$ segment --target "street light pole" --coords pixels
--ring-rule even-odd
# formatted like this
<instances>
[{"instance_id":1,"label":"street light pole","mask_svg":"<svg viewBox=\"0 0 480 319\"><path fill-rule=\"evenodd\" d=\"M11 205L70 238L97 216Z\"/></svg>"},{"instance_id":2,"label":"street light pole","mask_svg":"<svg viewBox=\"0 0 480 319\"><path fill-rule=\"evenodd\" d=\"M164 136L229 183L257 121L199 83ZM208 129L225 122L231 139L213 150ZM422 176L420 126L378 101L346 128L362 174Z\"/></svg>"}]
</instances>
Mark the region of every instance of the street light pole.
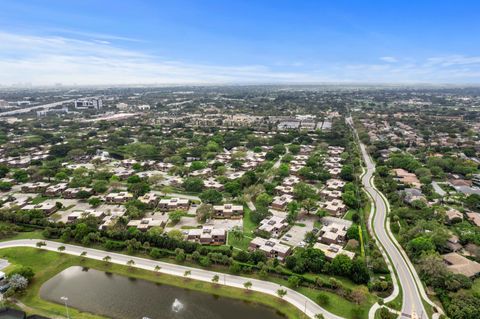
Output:
<instances>
[{"instance_id":1,"label":"street light pole","mask_svg":"<svg viewBox=\"0 0 480 319\"><path fill-rule=\"evenodd\" d=\"M63 296L60 298L63 302L64 300L65 307L66 309L67 319L70 319L69 315L68 304L67 306L68 297L64 296Z\"/></svg>"}]
</instances>

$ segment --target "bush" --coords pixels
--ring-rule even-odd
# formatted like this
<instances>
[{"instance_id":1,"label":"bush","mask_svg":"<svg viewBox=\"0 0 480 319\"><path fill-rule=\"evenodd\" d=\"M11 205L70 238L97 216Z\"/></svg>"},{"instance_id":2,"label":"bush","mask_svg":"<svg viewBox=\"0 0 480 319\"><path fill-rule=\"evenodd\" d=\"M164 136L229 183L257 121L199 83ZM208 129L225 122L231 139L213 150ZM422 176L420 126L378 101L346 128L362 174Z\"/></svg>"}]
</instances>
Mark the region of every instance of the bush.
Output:
<instances>
[{"instance_id":1,"label":"bush","mask_svg":"<svg viewBox=\"0 0 480 319\"><path fill-rule=\"evenodd\" d=\"M317 296L316 301L317 299L317 303L323 306L325 306L329 305L330 301L330 297L326 294L322 292L320 292Z\"/></svg>"},{"instance_id":2,"label":"bush","mask_svg":"<svg viewBox=\"0 0 480 319\"><path fill-rule=\"evenodd\" d=\"M29 281L31 281L35 275L35 274L32 268L31 267L23 266L19 268L14 270L10 275L14 275L17 274L22 276L25 278Z\"/></svg>"}]
</instances>

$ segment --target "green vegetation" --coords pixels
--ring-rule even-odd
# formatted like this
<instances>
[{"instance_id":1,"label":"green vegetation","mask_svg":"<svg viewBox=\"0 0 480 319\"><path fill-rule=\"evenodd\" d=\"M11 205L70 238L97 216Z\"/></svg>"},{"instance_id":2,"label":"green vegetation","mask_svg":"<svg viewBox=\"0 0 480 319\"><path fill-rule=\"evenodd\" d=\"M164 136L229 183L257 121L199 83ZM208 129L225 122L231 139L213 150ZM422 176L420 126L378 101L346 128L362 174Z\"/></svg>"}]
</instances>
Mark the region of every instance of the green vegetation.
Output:
<instances>
[{"instance_id":1,"label":"green vegetation","mask_svg":"<svg viewBox=\"0 0 480 319\"><path fill-rule=\"evenodd\" d=\"M37 313L50 316L63 316L65 311L63 305L53 303L40 299L38 295L41 285L56 274L67 268L75 265L79 265L130 277L147 280L151 281L204 292L226 297L261 303L274 308L283 313L289 318L301 318L301 314L299 310L287 303L279 303L276 297L271 296L259 293L253 291L246 294L240 289L223 286L210 283L191 280L184 281L172 276L152 272L138 269L134 272L127 266L112 264L78 257L30 248L0 249L0 256L9 260L12 264L7 268L7 273L17 270L21 266L27 266L32 268L36 274L25 294L18 296L19 300ZM71 316L89 319L96 319L102 317L72 309Z\"/></svg>"}]
</instances>

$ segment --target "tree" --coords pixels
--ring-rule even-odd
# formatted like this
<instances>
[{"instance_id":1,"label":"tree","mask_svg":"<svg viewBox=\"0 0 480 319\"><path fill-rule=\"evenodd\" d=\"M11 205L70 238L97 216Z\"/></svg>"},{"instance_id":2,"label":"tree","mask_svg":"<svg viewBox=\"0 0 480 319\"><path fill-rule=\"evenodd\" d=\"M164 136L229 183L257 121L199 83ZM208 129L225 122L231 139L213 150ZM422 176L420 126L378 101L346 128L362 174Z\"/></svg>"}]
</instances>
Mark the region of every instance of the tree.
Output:
<instances>
[{"instance_id":1,"label":"tree","mask_svg":"<svg viewBox=\"0 0 480 319\"><path fill-rule=\"evenodd\" d=\"M288 212L287 217L286 219L289 224L293 224L296 220L298 216L299 207L298 202L294 200L294 201L291 202L287 204L287 210Z\"/></svg>"},{"instance_id":2,"label":"tree","mask_svg":"<svg viewBox=\"0 0 480 319\"><path fill-rule=\"evenodd\" d=\"M39 248L43 248L41 247L46 246L46 243L44 241L40 241L36 243L36 247Z\"/></svg>"},{"instance_id":3,"label":"tree","mask_svg":"<svg viewBox=\"0 0 480 319\"><path fill-rule=\"evenodd\" d=\"M205 222L212 217L213 211L213 206L210 204L201 204L198 208L196 212L196 216L198 221L204 223Z\"/></svg>"},{"instance_id":4,"label":"tree","mask_svg":"<svg viewBox=\"0 0 480 319\"><path fill-rule=\"evenodd\" d=\"M172 224L177 224L185 214L186 213L182 210L176 210L169 213L169 218Z\"/></svg>"},{"instance_id":5,"label":"tree","mask_svg":"<svg viewBox=\"0 0 480 319\"><path fill-rule=\"evenodd\" d=\"M184 180L183 185L186 191L198 193L202 191L203 187L204 187L203 180L199 178L189 177Z\"/></svg>"},{"instance_id":6,"label":"tree","mask_svg":"<svg viewBox=\"0 0 480 319\"><path fill-rule=\"evenodd\" d=\"M322 314L316 314L315 317L315 319L324 319L324 315Z\"/></svg>"},{"instance_id":7,"label":"tree","mask_svg":"<svg viewBox=\"0 0 480 319\"><path fill-rule=\"evenodd\" d=\"M9 283L11 288L15 291L22 291L26 289L28 285L28 279L19 274L15 274L11 276L10 277L8 280Z\"/></svg>"},{"instance_id":8,"label":"tree","mask_svg":"<svg viewBox=\"0 0 480 319\"><path fill-rule=\"evenodd\" d=\"M219 276L215 274L212 278L212 282L215 284L217 284L219 281Z\"/></svg>"},{"instance_id":9,"label":"tree","mask_svg":"<svg viewBox=\"0 0 480 319\"><path fill-rule=\"evenodd\" d=\"M169 231L167 235L169 238L174 239L179 241L183 240L183 236L184 237L182 233L179 229L173 229Z\"/></svg>"},{"instance_id":10,"label":"tree","mask_svg":"<svg viewBox=\"0 0 480 319\"><path fill-rule=\"evenodd\" d=\"M19 183L23 183L27 182L29 177L27 172L26 171L21 169L18 169L14 171L13 175L13 179L14 179Z\"/></svg>"},{"instance_id":11,"label":"tree","mask_svg":"<svg viewBox=\"0 0 480 319\"><path fill-rule=\"evenodd\" d=\"M31 267L25 266L21 266L20 268L16 269L10 274L11 276L15 274L21 275L22 276L28 280L30 282L33 278L35 275L35 273Z\"/></svg>"},{"instance_id":12,"label":"tree","mask_svg":"<svg viewBox=\"0 0 480 319\"><path fill-rule=\"evenodd\" d=\"M129 267L133 267L135 265L135 261L131 259L132 260L127 261L127 263L126 263Z\"/></svg>"},{"instance_id":13,"label":"tree","mask_svg":"<svg viewBox=\"0 0 480 319\"><path fill-rule=\"evenodd\" d=\"M422 236L413 239L409 241L406 247L408 252L415 258L417 258L424 252L434 251L435 250L435 246L431 239L431 238L426 237Z\"/></svg>"},{"instance_id":14,"label":"tree","mask_svg":"<svg viewBox=\"0 0 480 319\"><path fill-rule=\"evenodd\" d=\"M317 201L311 198L309 198L302 201L302 208L309 214L315 210L318 206L317 205Z\"/></svg>"},{"instance_id":15,"label":"tree","mask_svg":"<svg viewBox=\"0 0 480 319\"><path fill-rule=\"evenodd\" d=\"M199 197L200 197L203 202L210 204L217 204L222 202L223 198L223 197L222 193L218 192L217 190L211 189L207 189L201 193Z\"/></svg>"},{"instance_id":16,"label":"tree","mask_svg":"<svg viewBox=\"0 0 480 319\"><path fill-rule=\"evenodd\" d=\"M256 201L256 205L259 206L268 207L269 205L272 201L272 197L269 195L265 193L263 193L258 196L257 195Z\"/></svg>"},{"instance_id":17,"label":"tree","mask_svg":"<svg viewBox=\"0 0 480 319\"><path fill-rule=\"evenodd\" d=\"M327 306L330 302L330 297L326 294L322 292L321 292L317 295L317 299L316 297L318 303L323 306Z\"/></svg>"},{"instance_id":18,"label":"tree","mask_svg":"<svg viewBox=\"0 0 480 319\"><path fill-rule=\"evenodd\" d=\"M282 299L283 299L286 294L287 296L287 291L284 289L278 289L277 292L278 297Z\"/></svg>"},{"instance_id":19,"label":"tree","mask_svg":"<svg viewBox=\"0 0 480 319\"><path fill-rule=\"evenodd\" d=\"M104 257L103 260L107 265L111 260L111 257L107 255L107 256Z\"/></svg>"},{"instance_id":20,"label":"tree","mask_svg":"<svg viewBox=\"0 0 480 319\"><path fill-rule=\"evenodd\" d=\"M293 275L289 277L287 281L289 286L292 288L296 288L300 285L301 281L301 278L299 276Z\"/></svg>"},{"instance_id":21,"label":"tree","mask_svg":"<svg viewBox=\"0 0 480 319\"><path fill-rule=\"evenodd\" d=\"M342 195L342 199L348 207L355 209L359 208L360 201L359 200L353 191L345 191Z\"/></svg>"},{"instance_id":22,"label":"tree","mask_svg":"<svg viewBox=\"0 0 480 319\"><path fill-rule=\"evenodd\" d=\"M184 262L186 259L186 255L183 249L177 248L175 250L175 260L178 262Z\"/></svg>"},{"instance_id":23,"label":"tree","mask_svg":"<svg viewBox=\"0 0 480 319\"><path fill-rule=\"evenodd\" d=\"M190 276L191 276L191 271L190 270L186 270L184 273L184 277L186 278Z\"/></svg>"},{"instance_id":24,"label":"tree","mask_svg":"<svg viewBox=\"0 0 480 319\"><path fill-rule=\"evenodd\" d=\"M308 198L316 198L316 192L314 188L307 184L303 182L298 182L294 187L293 193L296 199L300 201L302 201Z\"/></svg>"},{"instance_id":25,"label":"tree","mask_svg":"<svg viewBox=\"0 0 480 319\"><path fill-rule=\"evenodd\" d=\"M352 281L358 284L366 284L369 282L370 278L369 271L364 260L360 258L356 258L355 260L354 258L351 268L351 277Z\"/></svg>"},{"instance_id":26,"label":"tree","mask_svg":"<svg viewBox=\"0 0 480 319\"><path fill-rule=\"evenodd\" d=\"M108 189L108 182L104 180L96 180L92 185L93 190L98 194L106 192Z\"/></svg>"},{"instance_id":27,"label":"tree","mask_svg":"<svg viewBox=\"0 0 480 319\"><path fill-rule=\"evenodd\" d=\"M332 260L331 264L331 268L334 274L342 276L348 276L351 274L351 270L353 263L351 259L347 256L343 254L339 254Z\"/></svg>"},{"instance_id":28,"label":"tree","mask_svg":"<svg viewBox=\"0 0 480 319\"><path fill-rule=\"evenodd\" d=\"M349 181L353 181L354 177L354 171L352 166L347 164L343 166L340 173L340 177L344 180Z\"/></svg>"},{"instance_id":29,"label":"tree","mask_svg":"<svg viewBox=\"0 0 480 319\"><path fill-rule=\"evenodd\" d=\"M88 252L84 251L79 255L83 258L81 259L84 260L87 254L87 253Z\"/></svg>"},{"instance_id":30,"label":"tree","mask_svg":"<svg viewBox=\"0 0 480 319\"><path fill-rule=\"evenodd\" d=\"M65 251L66 247L64 246L60 246L56 249L60 252L61 252Z\"/></svg>"},{"instance_id":31,"label":"tree","mask_svg":"<svg viewBox=\"0 0 480 319\"><path fill-rule=\"evenodd\" d=\"M97 207L103 202L97 197L93 197L88 200L88 204L92 206L93 207Z\"/></svg>"},{"instance_id":32,"label":"tree","mask_svg":"<svg viewBox=\"0 0 480 319\"><path fill-rule=\"evenodd\" d=\"M243 285L246 290L249 291L253 285L252 282L248 281L243 284Z\"/></svg>"},{"instance_id":33,"label":"tree","mask_svg":"<svg viewBox=\"0 0 480 319\"><path fill-rule=\"evenodd\" d=\"M0 191L6 192L7 191L11 190L11 189L13 185L12 183L8 182L4 182L0 181Z\"/></svg>"},{"instance_id":34,"label":"tree","mask_svg":"<svg viewBox=\"0 0 480 319\"><path fill-rule=\"evenodd\" d=\"M229 193L232 197L236 197L241 194L242 188L241 184L237 181L228 181L224 186L225 191Z\"/></svg>"},{"instance_id":35,"label":"tree","mask_svg":"<svg viewBox=\"0 0 480 319\"><path fill-rule=\"evenodd\" d=\"M304 238L305 242L311 245L313 245L317 240L317 236L311 231L305 233L305 237Z\"/></svg>"},{"instance_id":36,"label":"tree","mask_svg":"<svg viewBox=\"0 0 480 319\"><path fill-rule=\"evenodd\" d=\"M156 275L158 275L160 270L161 270L161 267L158 265L157 264L154 268L154 273L155 271Z\"/></svg>"}]
</instances>

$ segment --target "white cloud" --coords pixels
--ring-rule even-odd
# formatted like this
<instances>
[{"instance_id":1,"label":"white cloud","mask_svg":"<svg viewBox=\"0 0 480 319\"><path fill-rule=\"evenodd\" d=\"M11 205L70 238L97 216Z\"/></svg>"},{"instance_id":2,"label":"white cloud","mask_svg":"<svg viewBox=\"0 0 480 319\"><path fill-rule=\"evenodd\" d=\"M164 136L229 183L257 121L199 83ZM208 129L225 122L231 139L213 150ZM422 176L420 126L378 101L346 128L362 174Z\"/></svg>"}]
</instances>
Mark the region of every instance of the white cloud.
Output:
<instances>
[{"instance_id":1,"label":"white cloud","mask_svg":"<svg viewBox=\"0 0 480 319\"><path fill-rule=\"evenodd\" d=\"M351 82L400 83L424 82L435 83L480 83L480 57L469 57L461 55L432 57L422 61L404 58L383 57L379 60L387 63L364 64L360 63L346 63L310 65L292 62L298 67L293 71L285 71L286 65L239 65L241 66L195 64L159 57L136 50L122 48L115 43L124 38L105 35L88 39L59 36L42 36L0 32L0 84L6 85L27 82L37 85L60 83L90 85L105 84L172 84L277 83Z\"/></svg>"},{"instance_id":2,"label":"white cloud","mask_svg":"<svg viewBox=\"0 0 480 319\"><path fill-rule=\"evenodd\" d=\"M381 57L380 60L381 60L388 63L394 63L398 62L398 59L394 57L390 56L383 56L385 57Z\"/></svg>"}]
</instances>

